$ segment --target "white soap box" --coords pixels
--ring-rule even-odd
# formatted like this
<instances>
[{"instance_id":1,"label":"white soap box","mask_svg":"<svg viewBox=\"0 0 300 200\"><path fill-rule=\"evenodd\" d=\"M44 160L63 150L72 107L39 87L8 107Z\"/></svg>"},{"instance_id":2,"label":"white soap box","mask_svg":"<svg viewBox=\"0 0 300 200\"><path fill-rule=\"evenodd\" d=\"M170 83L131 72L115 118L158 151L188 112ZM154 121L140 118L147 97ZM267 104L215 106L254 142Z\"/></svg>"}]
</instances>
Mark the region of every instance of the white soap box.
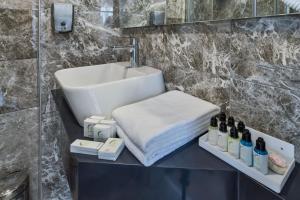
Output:
<instances>
[{"instance_id":1,"label":"white soap box","mask_svg":"<svg viewBox=\"0 0 300 200\"><path fill-rule=\"evenodd\" d=\"M100 142L90 141L77 139L71 144L70 149L71 152L74 153L86 154L91 155L98 155L99 148L100 149L103 145L105 143Z\"/></svg>"},{"instance_id":2,"label":"white soap box","mask_svg":"<svg viewBox=\"0 0 300 200\"><path fill-rule=\"evenodd\" d=\"M109 138L100 149L98 152L98 158L101 159L110 160L115 161L118 157L124 148L124 142L122 139L118 138Z\"/></svg>"},{"instance_id":3,"label":"white soap box","mask_svg":"<svg viewBox=\"0 0 300 200\"><path fill-rule=\"evenodd\" d=\"M92 118L88 118L84 120L84 137L86 137L93 138L94 134L93 132L93 128L95 125L100 123L102 121L99 119Z\"/></svg>"},{"instance_id":4,"label":"white soap box","mask_svg":"<svg viewBox=\"0 0 300 200\"><path fill-rule=\"evenodd\" d=\"M253 167L249 167L243 163L240 159L236 159L227 152L221 152L217 146L210 145L207 139L207 134L204 135L199 138L199 146L203 148L242 172L246 174L272 190L278 193L280 193L289 176L294 168L295 164L294 154L294 145L281 140L253 129L247 127L251 133L251 138L254 145L257 137L261 137L265 140L268 152L274 151L282 155L286 158L288 163L288 167L284 175L277 174L269 169L269 174L265 175L260 172Z\"/></svg>"},{"instance_id":5,"label":"white soap box","mask_svg":"<svg viewBox=\"0 0 300 200\"><path fill-rule=\"evenodd\" d=\"M99 123L101 124L96 124L93 128L93 135L94 141L97 141L104 142L109 138L115 138L116 136L116 122L112 120L103 120Z\"/></svg>"}]
</instances>

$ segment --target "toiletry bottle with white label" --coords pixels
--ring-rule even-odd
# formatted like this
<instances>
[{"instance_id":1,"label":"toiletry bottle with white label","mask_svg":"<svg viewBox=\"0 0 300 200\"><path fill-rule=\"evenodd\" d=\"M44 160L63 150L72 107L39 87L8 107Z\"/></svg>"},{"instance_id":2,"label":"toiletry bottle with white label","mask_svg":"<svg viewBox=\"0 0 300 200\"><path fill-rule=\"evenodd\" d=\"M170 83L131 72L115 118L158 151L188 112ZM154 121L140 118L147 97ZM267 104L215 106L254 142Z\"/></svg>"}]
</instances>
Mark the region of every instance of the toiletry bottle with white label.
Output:
<instances>
[{"instance_id":1,"label":"toiletry bottle with white label","mask_svg":"<svg viewBox=\"0 0 300 200\"><path fill-rule=\"evenodd\" d=\"M239 159L240 148L239 144L240 146L240 140L238 136L238 132L236 127L234 125L230 130L230 134L228 140L228 150L229 154L230 154L237 159Z\"/></svg>"},{"instance_id":2,"label":"toiletry bottle with white label","mask_svg":"<svg viewBox=\"0 0 300 200\"><path fill-rule=\"evenodd\" d=\"M225 123L224 121L220 123L219 128L218 141L217 143L221 150L222 151L227 152L228 148L228 134L226 122Z\"/></svg>"},{"instance_id":3,"label":"toiletry bottle with white label","mask_svg":"<svg viewBox=\"0 0 300 200\"><path fill-rule=\"evenodd\" d=\"M268 172L268 153L265 146L265 142L263 138L259 137L256 141L256 145L253 151L253 164L255 168L259 171L264 174L267 174Z\"/></svg>"},{"instance_id":4,"label":"toiletry bottle with white label","mask_svg":"<svg viewBox=\"0 0 300 200\"><path fill-rule=\"evenodd\" d=\"M209 128L208 136L208 140L211 145L217 145L218 137L218 121L216 117L212 117L211 120Z\"/></svg>"},{"instance_id":5,"label":"toiletry bottle with white label","mask_svg":"<svg viewBox=\"0 0 300 200\"><path fill-rule=\"evenodd\" d=\"M251 139L251 134L249 130L247 129L245 129L240 142L240 159L248 166L252 166L253 160L252 154L253 152L253 147Z\"/></svg>"},{"instance_id":6,"label":"toiletry bottle with white label","mask_svg":"<svg viewBox=\"0 0 300 200\"><path fill-rule=\"evenodd\" d=\"M235 126L235 122L234 117L230 116L227 121L227 124L229 128L231 128Z\"/></svg>"},{"instance_id":7,"label":"toiletry bottle with white label","mask_svg":"<svg viewBox=\"0 0 300 200\"><path fill-rule=\"evenodd\" d=\"M245 125L243 121L239 121L237 126L239 138L241 139L242 137L242 135L245 129Z\"/></svg>"}]
</instances>

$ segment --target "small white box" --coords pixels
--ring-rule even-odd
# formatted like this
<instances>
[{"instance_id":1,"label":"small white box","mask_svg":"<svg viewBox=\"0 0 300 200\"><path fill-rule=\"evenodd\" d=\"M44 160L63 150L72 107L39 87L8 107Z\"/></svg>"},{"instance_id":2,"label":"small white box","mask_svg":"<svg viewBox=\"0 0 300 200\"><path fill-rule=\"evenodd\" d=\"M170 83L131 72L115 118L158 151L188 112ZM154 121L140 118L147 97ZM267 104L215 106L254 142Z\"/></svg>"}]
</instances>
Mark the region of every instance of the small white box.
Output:
<instances>
[{"instance_id":1,"label":"small white box","mask_svg":"<svg viewBox=\"0 0 300 200\"><path fill-rule=\"evenodd\" d=\"M88 118L84 120L84 137L86 137L93 138L94 134L93 133L93 128L96 124L100 123L101 120L97 119L94 119Z\"/></svg>"},{"instance_id":2,"label":"small white box","mask_svg":"<svg viewBox=\"0 0 300 200\"><path fill-rule=\"evenodd\" d=\"M101 124L110 125L112 126L116 126L117 122L116 124L116 121L112 120L107 120L103 119L102 121L101 119Z\"/></svg>"},{"instance_id":3,"label":"small white box","mask_svg":"<svg viewBox=\"0 0 300 200\"><path fill-rule=\"evenodd\" d=\"M98 124L93 127L93 131L94 141L97 141L104 142L109 138L114 138L116 136L115 127L110 125L100 124Z\"/></svg>"},{"instance_id":4,"label":"small white box","mask_svg":"<svg viewBox=\"0 0 300 200\"><path fill-rule=\"evenodd\" d=\"M88 118L93 119L95 119L100 121L105 120L105 117L103 116L95 116L95 115Z\"/></svg>"},{"instance_id":5,"label":"small white box","mask_svg":"<svg viewBox=\"0 0 300 200\"><path fill-rule=\"evenodd\" d=\"M123 139L117 138L109 138L99 150L98 153L98 158L101 159L110 160L115 161L118 157L124 148L124 143Z\"/></svg>"},{"instance_id":6,"label":"small white box","mask_svg":"<svg viewBox=\"0 0 300 200\"><path fill-rule=\"evenodd\" d=\"M105 143L100 142L96 142L92 141L84 140L77 139L72 143L70 147L70 151L73 153L77 153L93 155L97 155L99 150L103 145Z\"/></svg>"},{"instance_id":7,"label":"small white box","mask_svg":"<svg viewBox=\"0 0 300 200\"><path fill-rule=\"evenodd\" d=\"M108 125L112 126L112 132L110 137L112 138L116 137L117 131L117 122L114 120L103 120L102 119L101 124Z\"/></svg>"}]
</instances>

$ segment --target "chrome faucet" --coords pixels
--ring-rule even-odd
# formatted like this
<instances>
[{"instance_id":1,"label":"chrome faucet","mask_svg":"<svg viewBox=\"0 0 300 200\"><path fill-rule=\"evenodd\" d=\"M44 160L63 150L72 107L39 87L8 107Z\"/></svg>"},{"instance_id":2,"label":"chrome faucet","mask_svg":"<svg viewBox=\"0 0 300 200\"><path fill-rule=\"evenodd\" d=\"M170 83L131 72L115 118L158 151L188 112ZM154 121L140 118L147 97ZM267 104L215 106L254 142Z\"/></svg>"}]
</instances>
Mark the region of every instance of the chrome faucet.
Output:
<instances>
[{"instance_id":1,"label":"chrome faucet","mask_svg":"<svg viewBox=\"0 0 300 200\"><path fill-rule=\"evenodd\" d=\"M130 49L130 67L138 67L138 42L137 38L131 37L130 36L130 40L131 44L127 46L112 46L113 50L122 49Z\"/></svg>"}]
</instances>

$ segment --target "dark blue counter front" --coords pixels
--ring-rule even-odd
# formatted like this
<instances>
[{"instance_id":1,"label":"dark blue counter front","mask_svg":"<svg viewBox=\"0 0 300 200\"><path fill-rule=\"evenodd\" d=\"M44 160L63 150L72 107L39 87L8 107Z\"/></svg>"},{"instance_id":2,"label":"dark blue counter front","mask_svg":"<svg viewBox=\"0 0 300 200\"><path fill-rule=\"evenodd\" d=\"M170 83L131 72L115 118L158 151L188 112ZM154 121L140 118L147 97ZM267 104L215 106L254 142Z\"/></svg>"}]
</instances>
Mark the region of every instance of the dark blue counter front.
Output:
<instances>
[{"instance_id":1,"label":"dark blue counter front","mask_svg":"<svg viewBox=\"0 0 300 200\"><path fill-rule=\"evenodd\" d=\"M69 156L69 164L65 167L74 199L87 200L171 200L236 200L270 199L275 200L283 199L300 200L300 190L296 186L300 187L300 173L298 164L286 185L281 194L276 194L211 154L198 146L196 139L156 163L150 167L144 167L126 148L115 162L111 161L101 160L95 156L67 153L62 155ZM53 90L53 95L62 119L67 134L68 142L64 145L69 145L76 139L83 138L83 129L77 122L69 107L65 101L61 90Z\"/></svg>"}]
</instances>

